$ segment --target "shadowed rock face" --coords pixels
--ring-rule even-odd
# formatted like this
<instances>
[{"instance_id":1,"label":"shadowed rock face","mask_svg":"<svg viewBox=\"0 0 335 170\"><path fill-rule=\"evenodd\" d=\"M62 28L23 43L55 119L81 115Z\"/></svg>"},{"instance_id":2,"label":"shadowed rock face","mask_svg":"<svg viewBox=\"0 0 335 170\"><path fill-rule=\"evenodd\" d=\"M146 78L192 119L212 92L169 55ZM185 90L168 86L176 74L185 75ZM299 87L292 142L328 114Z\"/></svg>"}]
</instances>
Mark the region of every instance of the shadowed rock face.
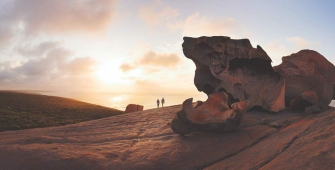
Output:
<instances>
[{"instance_id":1,"label":"shadowed rock face","mask_svg":"<svg viewBox=\"0 0 335 170\"><path fill-rule=\"evenodd\" d=\"M285 81L282 75L278 73L272 68L271 63L272 61L265 51L259 45L255 50L248 39L235 40L222 36L217 36L215 37L202 37L196 38L184 37L183 49L184 55L195 63L196 67L194 82L198 90L206 93L207 95L223 91L228 94L228 106L235 102L248 100L250 103L247 109L248 110L255 106L260 106L264 109L270 111L277 112L285 108L284 98L285 90Z\"/></svg>"},{"instance_id":2,"label":"shadowed rock face","mask_svg":"<svg viewBox=\"0 0 335 170\"><path fill-rule=\"evenodd\" d=\"M192 98L185 100L182 105L182 110L177 113L177 117L175 117L171 124L171 127L174 132L180 134L186 134L191 132L204 131L209 131L220 132L231 131L237 128L241 122L248 107L249 103L248 101L238 102L232 104L230 108L227 104L228 96L225 92L219 92L214 94L209 95L209 98L203 103L199 102L194 105L192 103Z\"/></svg>"},{"instance_id":3,"label":"shadowed rock face","mask_svg":"<svg viewBox=\"0 0 335 170\"><path fill-rule=\"evenodd\" d=\"M329 104L333 98L334 85L335 75L335 70L334 65L317 52L312 50L302 50L297 53L282 58L282 63L279 65L274 67L274 69L282 74L285 78L286 83L285 90L285 100L286 106L289 106L294 109L304 109L308 112L315 112L328 109Z\"/></svg>"}]
</instances>

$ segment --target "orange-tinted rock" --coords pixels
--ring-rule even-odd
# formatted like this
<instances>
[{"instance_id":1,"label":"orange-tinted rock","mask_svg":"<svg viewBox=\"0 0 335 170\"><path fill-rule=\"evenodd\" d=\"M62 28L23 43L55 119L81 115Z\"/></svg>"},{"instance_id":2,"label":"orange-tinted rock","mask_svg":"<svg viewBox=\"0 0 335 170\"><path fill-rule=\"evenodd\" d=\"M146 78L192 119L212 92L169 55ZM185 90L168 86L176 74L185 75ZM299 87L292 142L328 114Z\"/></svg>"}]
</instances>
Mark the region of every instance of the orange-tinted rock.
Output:
<instances>
[{"instance_id":1,"label":"orange-tinted rock","mask_svg":"<svg viewBox=\"0 0 335 170\"><path fill-rule=\"evenodd\" d=\"M240 124L248 107L249 102L247 101L233 103L230 108L227 104L228 100L228 95L222 91L217 93L211 94L207 100L201 104L197 103L193 106L192 102L192 98L185 100L182 105L182 110L177 113L177 117L172 121L171 126L174 132L180 134L184 134L197 131L213 131L218 132L231 131L237 128Z\"/></svg>"},{"instance_id":2,"label":"orange-tinted rock","mask_svg":"<svg viewBox=\"0 0 335 170\"><path fill-rule=\"evenodd\" d=\"M236 169L240 170L259 169L300 169L306 167L305 169L332 169L335 158L335 126L334 122L335 114L335 109L333 108L316 115L304 116L300 113L284 110L277 114L255 111L247 112L242 122L234 132L228 133L193 133L182 136L174 133L168 124L173 118L181 106L179 105L119 115L97 120L84 122L65 126L44 128L39 128L15 131L0 132L0 170L45 169L51 170L66 169L143 169L147 170L166 169ZM264 119L268 119L274 122L285 122L288 118L291 122L288 126L276 127L269 125L262 125L258 122Z\"/></svg>"},{"instance_id":3,"label":"orange-tinted rock","mask_svg":"<svg viewBox=\"0 0 335 170\"><path fill-rule=\"evenodd\" d=\"M251 147L223 159L212 165L208 166L205 170L229 169L250 170L248 169L272 170L295 169L316 169L320 170L333 169L335 165L334 161L335 157L335 146L333 142L335 139L335 135L333 119L335 115L335 110L333 108L316 115L311 115L295 123L293 123L288 126L265 138ZM243 163L239 162L243 159Z\"/></svg>"},{"instance_id":4,"label":"orange-tinted rock","mask_svg":"<svg viewBox=\"0 0 335 170\"><path fill-rule=\"evenodd\" d=\"M130 105L127 105L125 112L126 113L134 112L139 111L143 111L144 106L140 105L132 104L128 104Z\"/></svg>"},{"instance_id":5,"label":"orange-tinted rock","mask_svg":"<svg viewBox=\"0 0 335 170\"><path fill-rule=\"evenodd\" d=\"M297 53L282 58L283 63L273 68L284 76L285 80L285 101L286 105L292 108L297 109L305 109L310 106L315 106L319 107L319 110L324 110L328 109L329 104L333 98L334 85L335 79L335 69L334 65L321 55L317 52L312 50L302 50ZM315 107L311 110L317 110Z\"/></svg>"},{"instance_id":6,"label":"orange-tinted rock","mask_svg":"<svg viewBox=\"0 0 335 170\"><path fill-rule=\"evenodd\" d=\"M184 55L195 63L196 67L194 83L198 90L204 92L208 95L222 91L226 92L229 98L228 105L240 101L248 100L250 103L248 110L255 106L260 106L269 111L277 112L285 108L284 98L285 90L285 81L282 75L276 72L271 65L271 59L261 47L253 48L249 40L247 39L235 40L228 37L220 36L214 37L202 37L196 38L184 37L183 49Z\"/></svg>"},{"instance_id":7,"label":"orange-tinted rock","mask_svg":"<svg viewBox=\"0 0 335 170\"><path fill-rule=\"evenodd\" d=\"M174 133L167 123L171 121L181 106L174 106L147 110L114 116L102 119L58 127L28 129L20 131L16 131L0 132L0 170L16 170L25 169L29 170L40 169L56 170L65 169L87 169L108 170L140 169L151 170L162 169L161 167L168 169L187 169L194 165L191 161L195 158L188 158L188 151L179 135ZM201 147L206 145L208 138L191 144L195 147L202 142ZM190 163L180 161L180 157L186 157L182 158ZM269 134L270 129L263 132ZM242 146L247 145L243 142ZM199 151L196 151L195 156ZM203 156L201 159L205 160ZM205 148L200 151L206 150Z\"/></svg>"}]
</instances>

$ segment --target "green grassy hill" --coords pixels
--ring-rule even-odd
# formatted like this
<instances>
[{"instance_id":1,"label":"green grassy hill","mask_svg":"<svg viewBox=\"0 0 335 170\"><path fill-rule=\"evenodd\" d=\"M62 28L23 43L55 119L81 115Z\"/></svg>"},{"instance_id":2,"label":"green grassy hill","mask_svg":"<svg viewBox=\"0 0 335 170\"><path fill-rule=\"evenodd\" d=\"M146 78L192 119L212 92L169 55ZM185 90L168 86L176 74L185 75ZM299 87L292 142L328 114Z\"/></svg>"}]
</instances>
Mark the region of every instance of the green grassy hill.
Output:
<instances>
[{"instance_id":1,"label":"green grassy hill","mask_svg":"<svg viewBox=\"0 0 335 170\"><path fill-rule=\"evenodd\" d=\"M59 97L48 96L36 94L21 93L17 92L5 91L0 91L0 131L15 130L45 127L66 125L90 120L98 119L111 116L118 115L123 113L123 111L101 106L78 101L76 100Z\"/></svg>"}]
</instances>

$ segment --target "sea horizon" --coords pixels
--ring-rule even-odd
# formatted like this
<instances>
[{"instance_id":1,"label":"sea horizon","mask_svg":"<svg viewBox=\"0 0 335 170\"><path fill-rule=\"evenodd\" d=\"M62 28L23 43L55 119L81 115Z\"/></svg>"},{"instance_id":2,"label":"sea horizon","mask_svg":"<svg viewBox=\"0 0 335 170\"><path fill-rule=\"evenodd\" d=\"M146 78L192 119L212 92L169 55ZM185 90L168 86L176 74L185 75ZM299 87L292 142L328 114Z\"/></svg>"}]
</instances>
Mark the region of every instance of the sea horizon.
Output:
<instances>
[{"instance_id":1,"label":"sea horizon","mask_svg":"<svg viewBox=\"0 0 335 170\"><path fill-rule=\"evenodd\" d=\"M5 91L12 91L30 93L34 93L38 94L51 96L62 97L73 99L80 101L98 105L112 108L124 111L128 104L136 104L143 105L145 110L149 109L158 108L156 103L157 99L161 100L164 96L165 102L164 106L170 106L182 104L186 99L193 98L193 101L207 101L207 95L202 92L190 94L186 93L182 94L154 94L142 93L126 92L128 93L122 92L97 92L65 91L60 91L38 90L2 90ZM335 100L332 100L329 106L335 107ZM161 103L159 107L162 107Z\"/></svg>"},{"instance_id":2,"label":"sea horizon","mask_svg":"<svg viewBox=\"0 0 335 170\"><path fill-rule=\"evenodd\" d=\"M157 99L161 100L164 96L165 102L164 106L169 106L182 104L182 102L189 98L193 98L193 101L197 101L199 100L204 101L207 99L207 95L200 91L198 94L156 94L135 93L129 92L130 93L109 92L75 92L53 91L49 91L27 90L10 90L13 91L32 93L35 93L43 95L62 97L69 98L93 104L95 104L120 110L124 110L128 104L136 104L143 105L145 110L154 108L158 108L156 103ZM160 107L162 106L160 103Z\"/></svg>"}]
</instances>

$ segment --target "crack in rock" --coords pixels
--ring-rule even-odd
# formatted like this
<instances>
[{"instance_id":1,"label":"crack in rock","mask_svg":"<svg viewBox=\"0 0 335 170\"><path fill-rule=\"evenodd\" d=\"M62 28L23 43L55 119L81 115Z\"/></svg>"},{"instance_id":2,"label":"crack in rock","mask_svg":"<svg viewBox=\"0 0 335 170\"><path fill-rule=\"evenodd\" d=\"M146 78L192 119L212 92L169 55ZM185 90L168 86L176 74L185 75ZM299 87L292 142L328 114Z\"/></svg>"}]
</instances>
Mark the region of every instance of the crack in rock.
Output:
<instances>
[{"instance_id":1,"label":"crack in rock","mask_svg":"<svg viewBox=\"0 0 335 170\"><path fill-rule=\"evenodd\" d=\"M314 124L318 121L311 123L308 127L297 135L292 138L279 153L275 155L271 158L263 163L264 164L259 165L256 169L260 169L269 163L277 157L291 146L297 139L311 128L313 124Z\"/></svg>"},{"instance_id":2,"label":"crack in rock","mask_svg":"<svg viewBox=\"0 0 335 170\"><path fill-rule=\"evenodd\" d=\"M261 137L253 142L249 145L246 146L234 153L228 154L223 157L220 158L215 161L205 164L201 166L200 167L199 165L200 169L204 169L210 166L227 159L234 156L247 149L255 145L272 135L278 132L279 131L278 129L276 130L272 133L267 134Z\"/></svg>"}]
</instances>

